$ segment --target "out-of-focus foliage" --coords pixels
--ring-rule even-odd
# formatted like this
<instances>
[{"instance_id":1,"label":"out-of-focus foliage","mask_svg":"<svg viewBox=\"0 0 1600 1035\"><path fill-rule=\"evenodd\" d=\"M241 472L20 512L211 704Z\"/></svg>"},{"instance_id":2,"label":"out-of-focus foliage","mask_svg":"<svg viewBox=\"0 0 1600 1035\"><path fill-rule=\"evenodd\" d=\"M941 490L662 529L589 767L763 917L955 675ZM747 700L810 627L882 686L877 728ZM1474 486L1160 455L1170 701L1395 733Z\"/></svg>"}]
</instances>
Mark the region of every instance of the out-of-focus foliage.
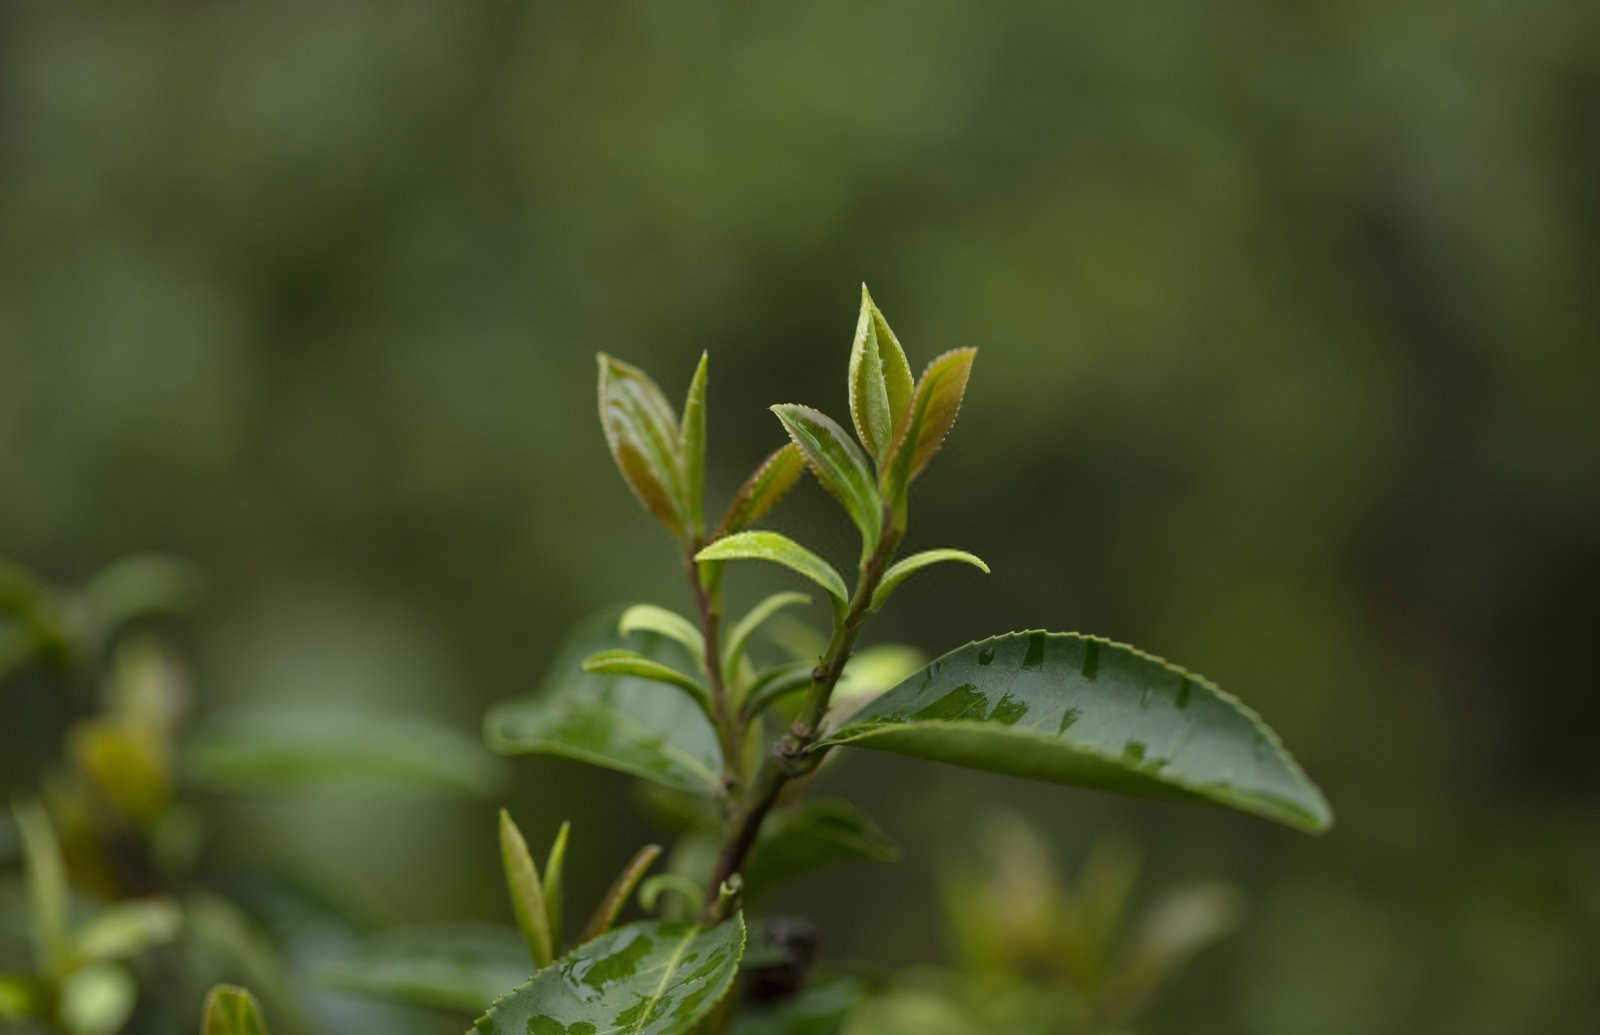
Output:
<instances>
[{"instance_id":1,"label":"out-of-focus foliage","mask_svg":"<svg viewBox=\"0 0 1600 1035\"><path fill-rule=\"evenodd\" d=\"M1144 1028L1298 1035L1584 1029L1594 1017L1596 709L1585 646L1600 589L1600 478L1595 480L1600 152L1588 116L1600 102L1600 11L1577 0L1488 4L811 5L731 13L722 5L201 5L84 10L25 0L0 14L0 549L75 586L127 552L170 550L204 570L211 596L193 624L200 718L237 705L381 704L446 714L469 733L486 703L527 691L572 617L623 599L686 605L654 524L628 503L592 425L595 348L668 372L714 352L707 484L723 500L778 443L762 405L775 391L844 414L848 390L831 362L864 279L918 355L978 344L984 366L909 533L911 549L961 542L1008 578L960 580L964 619L909 583L877 632L930 649L1024 623L1101 632L1195 664L1266 713L1341 810L1334 834L1305 844L1247 819L1042 789L1026 809L1072 859L1104 827L1137 830L1158 881L1227 872L1253 902L1243 926L1166 990ZM504 915L488 804L313 799L245 803L204 858L267 926L336 944L329 899L377 924ZM932 891L931 859L961 854L973 821L1011 780L857 757L861 801L918 863L817 873L790 897L820 922L830 953L889 965L929 960L938 918L902 907ZM553 762L520 768L515 814L540 831L581 806L595 814L568 879L588 902L641 839L618 781ZM90 689L58 695L34 660L1 685L0 780L8 797L68 759L61 729L97 714ZM839 528L829 561L849 562L848 527L806 486L783 506ZM350 1031L351 1000L323 999L324 1024ZM181 1015L151 1020L150 1032L191 1027L202 983ZM267 861L296 876L291 888L244 872ZM17 838L0 829L7 875L19 873ZM0 888L8 935L19 897Z\"/></svg>"}]
</instances>

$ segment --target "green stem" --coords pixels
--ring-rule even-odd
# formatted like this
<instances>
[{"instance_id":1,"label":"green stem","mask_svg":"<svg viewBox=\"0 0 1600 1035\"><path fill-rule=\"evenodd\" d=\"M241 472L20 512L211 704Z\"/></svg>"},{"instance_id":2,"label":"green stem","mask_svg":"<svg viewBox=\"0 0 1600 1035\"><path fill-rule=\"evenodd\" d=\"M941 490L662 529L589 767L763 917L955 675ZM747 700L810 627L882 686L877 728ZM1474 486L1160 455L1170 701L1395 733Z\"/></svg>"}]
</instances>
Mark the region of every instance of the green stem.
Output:
<instances>
[{"instance_id":1,"label":"green stem","mask_svg":"<svg viewBox=\"0 0 1600 1035\"><path fill-rule=\"evenodd\" d=\"M742 726L730 710L725 675L722 669L719 633L721 620L719 594L716 588L709 586L694 556L705 544L697 539L686 555L685 564L694 597L705 649L705 666L709 684L713 725L716 729L724 761L723 781L729 795L736 793L742 781Z\"/></svg>"},{"instance_id":2,"label":"green stem","mask_svg":"<svg viewBox=\"0 0 1600 1035\"><path fill-rule=\"evenodd\" d=\"M813 672L805 709L788 732L778 740L745 795L729 827L729 833L708 886L701 916L707 924L723 920L720 890L724 882L741 869L764 820L786 783L817 768L825 753L807 753L820 734L833 691L843 672L869 611L872 597L895 553L903 532L885 511L884 532L875 551L861 567L857 585L845 612L836 622L829 645Z\"/></svg>"}]
</instances>

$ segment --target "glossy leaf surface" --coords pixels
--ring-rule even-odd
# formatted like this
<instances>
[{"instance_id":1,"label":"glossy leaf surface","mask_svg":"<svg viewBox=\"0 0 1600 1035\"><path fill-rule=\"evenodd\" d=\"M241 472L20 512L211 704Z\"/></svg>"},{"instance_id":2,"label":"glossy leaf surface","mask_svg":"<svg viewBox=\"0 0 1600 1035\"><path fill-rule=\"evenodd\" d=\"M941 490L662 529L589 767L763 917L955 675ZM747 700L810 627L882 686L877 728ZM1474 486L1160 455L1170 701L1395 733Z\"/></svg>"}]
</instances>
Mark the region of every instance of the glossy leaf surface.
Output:
<instances>
[{"instance_id":1,"label":"glossy leaf surface","mask_svg":"<svg viewBox=\"0 0 1600 1035\"><path fill-rule=\"evenodd\" d=\"M710 702L708 691L696 680L671 666L646 657L632 650L618 648L599 652L584 660L581 667L584 672L594 674L631 676L675 687L686 692L709 712Z\"/></svg>"},{"instance_id":2,"label":"glossy leaf surface","mask_svg":"<svg viewBox=\"0 0 1600 1035\"><path fill-rule=\"evenodd\" d=\"M668 637L683 645L699 663L704 657L704 640L701 631L685 617L668 609L651 604L635 604L626 609L619 620L618 631L624 637L635 631L655 632Z\"/></svg>"},{"instance_id":3,"label":"glossy leaf surface","mask_svg":"<svg viewBox=\"0 0 1600 1035\"><path fill-rule=\"evenodd\" d=\"M934 564L950 561L965 563L978 568L987 574L990 570L987 564L975 555L961 550L942 548L920 552L904 558L887 569L873 595L871 606L872 610L880 609L897 587L912 575L924 568Z\"/></svg>"},{"instance_id":4,"label":"glossy leaf surface","mask_svg":"<svg viewBox=\"0 0 1600 1035\"><path fill-rule=\"evenodd\" d=\"M821 744L873 748L1043 780L1132 793L1209 800L1311 832L1325 831L1333 820L1326 801L1255 713L1207 680L1126 645L1082 635L1023 632L999 636L956 649L865 706Z\"/></svg>"},{"instance_id":5,"label":"glossy leaf surface","mask_svg":"<svg viewBox=\"0 0 1600 1035\"><path fill-rule=\"evenodd\" d=\"M209 991L203 1008L202 1035L268 1035L259 1003L249 991L240 987L228 985L216 985Z\"/></svg>"},{"instance_id":6,"label":"glossy leaf surface","mask_svg":"<svg viewBox=\"0 0 1600 1035\"><path fill-rule=\"evenodd\" d=\"M821 486L842 504L860 531L868 552L877 542L880 532L882 505L873 474L864 455L845 430L824 414L810 407L792 404L781 404L770 407L801 452Z\"/></svg>"},{"instance_id":7,"label":"glossy leaf surface","mask_svg":"<svg viewBox=\"0 0 1600 1035\"><path fill-rule=\"evenodd\" d=\"M796 484L806 467L806 462L798 447L790 442L772 453L747 479L738 491L721 521L717 531L718 537L745 530L769 510Z\"/></svg>"},{"instance_id":8,"label":"glossy leaf surface","mask_svg":"<svg viewBox=\"0 0 1600 1035\"><path fill-rule=\"evenodd\" d=\"M312 786L410 786L484 794L492 793L504 777L504 764L484 751L476 741L452 728L428 719L352 710L301 707L293 710L243 712L220 717L195 730L185 743L179 767L184 780L192 788L227 791L275 790Z\"/></svg>"},{"instance_id":9,"label":"glossy leaf surface","mask_svg":"<svg viewBox=\"0 0 1600 1035\"><path fill-rule=\"evenodd\" d=\"M343 954L336 964L318 976L324 984L380 999L471 1014L481 1010L509 988L527 980L534 971L525 946L515 931L500 927L454 926L409 929L378 934Z\"/></svg>"},{"instance_id":10,"label":"glossy leaf surface","mask_svg":"<svg viewBox=\"0 0 1600 1035\"><path fill-rule=\"evenodd\" d=\"M633 675L582 672L581 660L599 650L619 648L621 640L617 633L618 609L587 619L560 649L538 693L530 698L508 701L494 707L485 719L485 737L491 749L506 754L549 754L614 769L684 791L713 796L721 794L721 756L714 730L697 704L687 696ZM690 660L681 646L657 634L638 632L628 638L639 654L665 664L687 664Z\"/></svg>"},{"instance_id":11,"label":"glossy leaf surface","mask_svg":"<svg viewBox=\"0 0 1600 1035\"><path fill-rule=\"evenodd\" d=\"M723 538L700 551L695 558L700 561L746 559L762 560L783 565L820 585L841 605L847 600L848 590L842 576L827 562L801 545L778 533L766 531L750 531Z\"/></svg>"},{"instance_id":12,"label":"glossy leaf surface","mask_svg":"<svg viewBox=\"0 0 1600 1035\"><path fill-rule=\"evenodd\" d=\"M648 511L676 535L683 536L687 517L684 501L683 473L678 448L680 429L670 403L644 371L601 353L597 358L599 369L599 411L606 442L625 481Z\"/></svg>"},{"instance_id":13,"label":"glossy leaf surface","mask_svg":"<svg viewBox=\"0 0 1600 1035\"><path fill-rule=\"evenodd\" d=\"M775 884L836 862L851 861L894 862L900 857L900 849L879 827L848 803L837 799L818 798L772 813L765 822L743 872L746 893L753 897Z\"/></svg>"},{"instance_id":14,"label":"glossy leaf surface","mask_svg":"<svg viewBox=\"0 0 1600 1035\"><path fill-rule=\"evenodd\" d=\"M476 1035L674 1035L688 1031L717 1005L736 977L745 937L742 917L737 915L709 929L649 920L621 927L579 947L498 1001L475 1024Z\"/></svg>"}]
</instances>

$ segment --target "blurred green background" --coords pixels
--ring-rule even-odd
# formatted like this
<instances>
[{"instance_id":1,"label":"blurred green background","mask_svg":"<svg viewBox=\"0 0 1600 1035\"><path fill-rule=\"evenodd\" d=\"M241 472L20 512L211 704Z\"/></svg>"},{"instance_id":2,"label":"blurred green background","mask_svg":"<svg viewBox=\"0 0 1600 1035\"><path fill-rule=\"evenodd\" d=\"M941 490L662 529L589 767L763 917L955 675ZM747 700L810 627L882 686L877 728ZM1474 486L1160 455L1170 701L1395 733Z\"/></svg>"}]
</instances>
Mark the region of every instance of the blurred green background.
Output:
<instances>
[{"instance_id":1,"label":"blurred green background","mask_svg":"<svg viewBox=\"0 0 1600 1035\"><path fill-rule=\"evenodd\" d=\"M0 11L0 553L71 584L128 551L172 551L207 573L207 603L186 627L201 712L248 704L349 699L433 713L472 733L487 703L532 689L563 630L599 606L637 598L686 605L670 543L632 501L611 466L592 410L596 349L645 365L676 396L702 347L711 351L712 483L721 499L781 437L767 403L800 400L845 415L844 364L864 279L919 365L958 344L982 348L957 432L916 496L910 545L969 547L993 565L989 580L949 571L909 586L871 632L937 652L990 632L1038 626L1105 633L1202 670L1264 713L1328 794L1340 823L1320 841L1217 810L1115 799L886 757L855 757L830 778L908 847L899 867L845 867L804 880L782 904L819 920L830 959L887 967L943 958L935 876L970 855L973 823L999 801L1041 824L1066 861L1108 832L1137 839L1150 858L1148 884L1219 877L1244 887L1251 907L1241 932L1202 956L1160 1002L1151 1030L1307 1035L1585 1030L1600 1004L1593 976L1600 935L1597 690L1590 649L1600 585L1596 391L1600 378L1600 7L1583 1L1344 3L918 4L312 5L7 3ZM504 918L490 801L321 796L238 804L212 850L358 896L375 921ZM511 801L532 838L573 817L574 898L588 899L649 828L623 779L555 761L518 761ZM0 792L23 791L59 752L60 708L26 679L0 686ZM809 484L775 520L847 562L849 523ZM730 588L735 608L772 583L741 569Z\"/></svg>"}]
</instances>

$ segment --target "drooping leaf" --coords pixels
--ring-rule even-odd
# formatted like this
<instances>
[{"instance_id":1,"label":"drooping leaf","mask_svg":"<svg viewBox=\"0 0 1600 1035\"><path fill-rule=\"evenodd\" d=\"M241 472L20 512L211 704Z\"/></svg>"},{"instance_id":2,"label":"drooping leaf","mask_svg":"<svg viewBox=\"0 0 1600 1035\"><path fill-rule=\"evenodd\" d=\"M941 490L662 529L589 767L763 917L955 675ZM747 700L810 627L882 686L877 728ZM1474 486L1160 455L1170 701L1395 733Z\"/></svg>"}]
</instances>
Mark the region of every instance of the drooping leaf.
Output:
<instances>
[{"instance_id":1,"label":"drooping leaf","mask_svg":"<svg viewBox=\"0 0 1600 1035\"><path fill-rule=\"evenodd\" d=\"M798 447L790 442L769 455L746 480L738 491L723 517L713 538L729 535L747 529L781 499L796 483L805 470L806 462Z\"/></svg>"},{"instance_id":2,"label":"drooping leaf","mask_svg":"<svg viewBox=\"0 0 1600 1035\"><path fill-rule=\"evenodd\" d=\"M797 662L776 667L765 672L753 682L743 703L742 712L747 717L756 716L781 698L810 686L814 680L815 665L810 662Z\"/></svg>"},{"instance_id":3,"label":"drooping leaf","mask_svg":"<svg viewBox=\"0 0 1600 1035\"><path fill-rule=\"evenodd\" d=\"M891 862L899 860L900 849L878 826L845 801L818 797L772 813L763 825L742 873L747 895L754 897L778 883L836 862L857 860Z\"/></svg>"},{"instance_id":4,"label":"drooping leaf","mask_svg":"<svg viewBox=\"0 0 1600 1035\"><path fill-rule=\"evenodd\" d=\"M785 566L822 586L840 606L848 600L848 590L842 576L824 560L792 540L778 533L766 531L749 531L719 539L696 554L696 561L747 559L763 560Z\"/></svg>"},{"instance_id":5,"label":"drooping leaf","mask_svg":"<svg viewBox=\"0 0 1600 1035\"><path fill-rule=\"evenodd\" d=\"M177 904L169 899L153 898L116 903L103 909L84 924L74 939L73 956L82 961L108 961L132 956L146 949L169 941L177 935L182 922L182 914Z\"/></svg>"},{"instance_id":6,"label":"drooping leaf","mask_svg":"<svg viewBox=\"0 0 1600 1035\"><path fill-rule=\"evenodd\" d=\"M620 635L624 637L635 631L655 632L668 637L683 645L695 659L698 664L703 664L705 647L702 633L692 622L673 611L651 604L635 604L626 609L619 620L618 629Z\"/></svg>"},{"instance_id":7,"label":"drooping leaf","mask_svg":"<svg viewBox=\"0 0 1600 1035\"><path fill-rule=\"evenodd\" d=\"M612 649L596 653L583 661L582 670L587 673L632 676L676 687L685 691L710 715L711 709L709 693L698 681L674 668L627 649Z\"/></svg>"},{"instance_id":8,"label":"drooping leaf","mask_svg":"<svg viewBox=\"0 0 1600 1035\"><path fill-rule=\"evenodd\" d=\"M406 929L380 933L342 954L337 963L317 976L326 985L384 1000L471 1014L533 974L526 946L515 931L500 927L453 926Z\"/></svg>"},{"instance_id":9,"label":"drooping leaf","mask_svg":"<svg viewBox=\"0 0 1600 1035\"><path fill-rule=\"evenodd\" d=\"M430 719L353 709L298 706L292 709L256 710L215 717L188 736L180 757L180 779L190 787L216 791L280 790L297 787L413 787L486 795L492 793L504 779L504 765L468 736Z\"/></svg>"},{"instance_id":10,"label":"drooping leaf","mask_svg":"<svg viewBox=\"0 0 1600 1035\"><path fill-rule=\"evenodd\" d=\"M1209 681L1128 646L1078 634L1026 632L999 636L956 649L870 703L820 744L873 748L1044 780L1125 792L1212 801L1315 833L1329 828L1333 817L1323 797L1256 714Z\"/></svg>"},{"instance_id":11,"label":"drooping leaf","mask_svg":"<svg viewBox=\"0 0 1600 1035\"><path fill-rule=\"evenodd\" d=\"M726 994L737 972L744 941L744 919L737 915L711 928L651 921L628 924L581 946L493 1004L477 1023L477 1033L545 1035L583 1033L615 1035L677 1035L691 1030Z\"/></svg>"},{"instance_id":12,"label":"drooping leaf","mask_svg":"<svg viewBox=\"0 0 1600 1035\"><path fill-rule=\"evenodd\" d=\"M544 872L543 887L548 928L553 948L559 949L562 942L562 907L565 857L570 833L570 822L563 821L549 851Z\"/></svg>"},{"instance_id":13,"label":"drooping leaf","mask_svg":"<svg viewBox=\"0 0 1600 1035\"><path fill-rule=\"evenodd\" d=\"M871 609L875 611L881 608L898 586L913 574L925 567L941 562L956 561L968 564L978 568L987 574L990 570L987 564L975 555L961 550L943 548L923 551L905 558L892 565L884 574L872 598Z\"/></svg>"},{"instance_id":14,"label":"drooping leaf","mask_svg":"<svg viewBox=\"0 0 1600 1035\"><path fill-rule=\"evenodd\" d=\"M664 691L658 683L630 675L583 672L580 661L599 650L621 647L617 624L620 611L610 610L581 623L557 654L537 695L501 703L489 711L483 728L490 749L505 754L547 754L603 766L699 795L720 796L722 760L715 731L699 705L684 694ZM637 632L628 637L639 654L664 664L687 664L690 659L682 646L658 634Z\"/></svg>"},{"instance_id":15,"label":"drooping leaf","mask_svg":"<svg viewBox=\"0 0 1600 1035\"><path fill-rule=\"evenodd\" d=\"M53 975L65 957L67 931L68 883L59 841L49 816L41 805L34 801L22 801L13 806L14 818L22 844L26 873L26 883L35 959L39 972Z\"/></svg>"},{"instance_id":16,"label":"drooping leaf","mask_svg":"<svg viewBox=\"0 0 1600 1035\"><path fill-rule=\"evenodd\" d=\"M792 590L769 595L753 607L729 632L723 654L722 663L724 672L732 672L755 631L774 614L788 606L807 605L812 601L809 596Z\"/></svg>"},{"instance_id":17,"label":"drooping leaf","mask_svg":"<svg viewBox=\"0 0 1600 1035\"><path fill-rule=\"evenodd\" d=\"M588 942L610 930L634 889L663 850L659 845L649 844L641 847L614 880L599 904L580 938L580 942Z\"/></svg>"},{"instance_id":18,"label":"drooping leaf","mask_svg":"<svg viewBox=\"0 0 1600 1035\"><path fill-rule=\"evenodd\" d=\"M555 955L544 891L537 869L521 832L506 810L502 808L499 813L499 844L506 883L515 918L536 968L548 965Z\"/></svg>"},{"instance_id":19,"label":"drooping leaf","mask_svg":"<svg viewBox=\"0 0 1600 1035\"><path fill-rule=\"evenodd\" d=\"M728 1035L835 1035L844 1017L865 998L867 991L866 983L854 978L838 978L806 989L772 1004L748 1007L741 1010L728 1029Z\"/></svg>"},{"instance_id":20,"label":"drooping leaf","mask_svg":"<svg viewBox=\"0 0 1600 1035\"><path fill-rule=\"evenodd\" d=\"M892 444L894 432L907 410L914 389L908 362L902 348L863 283L860 311L849 364L849 383L852 418L861 442L871 456L881 464Z\"/></svg>"},{"instance_id":21,"label":"drooping leaf","mask_svg":"<svg viewBox=\"0 0 1600 1035\"><path fill-rule=\"evenodd\" d=\"M781 404L770 407L801 452L819 483L841 503L860 531L864 545L863 553L869 553L878 542L882 520L882 501L867 461L848 433L829 417L810 407L792 404Z\"/></svg>"},{"instance_id":22,"label":"drooping leaf","mask_svg":"<svg viewBox=\"0 0 1600 1035\"><path fill-rule=\"evenodd\" d=\"M268 1030L264 1021L260 1005L246 988L220 984L213 987L208 994L203 1008L202 1035L267 1035Z\"/></svg>"},{"instance_id":23,"label":"drooping leaf","mask_svg":"<svg viewBox=\"0 0 1600 1035\"><path fill-rule=\"evenodd\" d=\"M931 362L920 379L906 415L896 430L896 439L882 467L882 481L886 495L896 509L897 519L901 518L907 487L923 470L935 455L954 424L964 395L977 349L963 348L945 353Z\"/></svg>"},{"instance_id":24,"label":"drooping leaf","mask_svg":"<svg viewBox=\"0 0 1600 1035\"><path fill-rule=\"evenodd\" d=\"M599 411L605 440L624 479L649 512L681 539L688 525L682 458L679 452L680 427L670 404L655 383L641 370L602 353L597 356L599 371Z\"/></svg>"},{"instance_id":25,"label":"drooping leaf","mask_svg":"<svg viewBox=\"0 0 1600 1035\"><path fill-rule=\"evenodd\" d=\"M679 433L678 451L684 470L685 497L689 527L697 537L704 532L704 478L706 454L706 392L708 368L708 354L703 351L686 397Z\"/></svg>"}]
</instances>

